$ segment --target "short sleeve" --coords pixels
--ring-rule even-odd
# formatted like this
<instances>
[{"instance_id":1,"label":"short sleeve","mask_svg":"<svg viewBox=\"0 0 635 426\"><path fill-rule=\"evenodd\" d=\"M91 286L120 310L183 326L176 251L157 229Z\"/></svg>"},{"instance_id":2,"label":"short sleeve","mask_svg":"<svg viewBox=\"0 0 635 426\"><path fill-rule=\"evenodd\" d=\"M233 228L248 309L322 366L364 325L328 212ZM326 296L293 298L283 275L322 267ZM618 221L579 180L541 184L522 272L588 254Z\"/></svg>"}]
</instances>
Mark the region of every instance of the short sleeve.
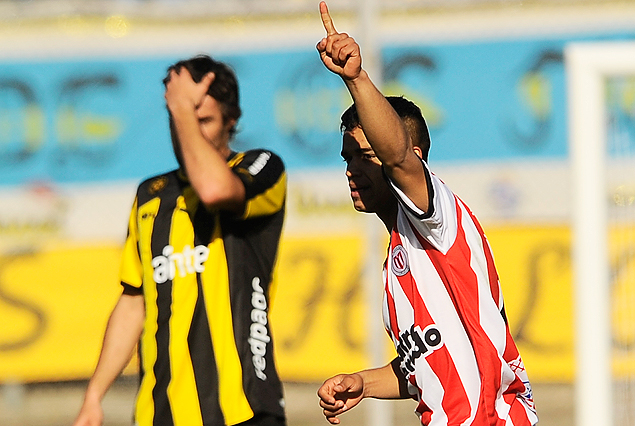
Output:
<instances>
[{"instance_id":1,"label":"short sleeve","mask_svg":"<svg viewBox=\"0 0 635 426\"><path fill-rule=\"evenodd\" d=\"M135 199L130 216L129 220L127 237L124 246L120 268L120 279L122 284L141 289L143 276L141 262L138 248L139 234L138 235L137 219L138 199Z\"/></svg>"},{"instance_id":2,"label":"short sleeve","mask_svg":"<svg viewBox=\"0 0 635 426\"><path fill-rule=\"evenodd\" d=\"M285 201L287 184L285 168L281 158L269 150L251 150L244 153L234 164L230 164L233 171L241 180L245 186L246 204L242 219L271 215L283 209Z\"/></svg>"}]
</instances>

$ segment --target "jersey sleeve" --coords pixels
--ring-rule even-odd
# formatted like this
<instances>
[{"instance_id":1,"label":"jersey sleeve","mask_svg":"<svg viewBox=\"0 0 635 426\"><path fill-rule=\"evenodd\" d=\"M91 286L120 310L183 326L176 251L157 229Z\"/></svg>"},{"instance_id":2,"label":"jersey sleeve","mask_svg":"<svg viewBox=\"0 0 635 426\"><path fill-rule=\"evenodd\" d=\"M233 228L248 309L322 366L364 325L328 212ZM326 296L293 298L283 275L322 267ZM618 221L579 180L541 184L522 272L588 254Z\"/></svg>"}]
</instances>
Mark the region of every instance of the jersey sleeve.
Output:
<instances>
[{"instance_id":1,"label":"jersey sleeve","mask_svg":"<svg viewBox=\"0 0 635 426\"><path fill-rule=\"evenodd\" d=\"M446 252L453 243L456 236L457 227L456 218L456 201L454 193L435 175L431 173L426 163L422 160L426 177L429 201L429 209L425 212L419 208L398 188L394 182L388 179L389 184L393 193L399 202L400 207L404 210L410 222L425 239L442 252Z\"/></svg>"},{"instance_id":2,"label":"jersey sleeve","mask_svg":"<svg viewBox=\"0 0 635 426\"><path fill-rule=\"evenodd\" d=\"M249 150L240 157L235 164L231 165L232 169L245 185L246 201L245 210L242 219L271 215L279 211L283 208L286 196L286 172L281 158L269 150Z\"/></svg>"},{"instance_id":3,"label":"jersey sleeve","mask_svg":"<svg viewBox=\"0 0 635 426\"><path fill-rule=\"evenodd\" d=\"M138 247L139 236L137 224L138 198L136 198L132 208L129 220L127 237L124 246L120 268L120 278L121 282L124 287L129 286L137 288L141 288L142 284L142 267Z\"/></svg>"}]
</instances>

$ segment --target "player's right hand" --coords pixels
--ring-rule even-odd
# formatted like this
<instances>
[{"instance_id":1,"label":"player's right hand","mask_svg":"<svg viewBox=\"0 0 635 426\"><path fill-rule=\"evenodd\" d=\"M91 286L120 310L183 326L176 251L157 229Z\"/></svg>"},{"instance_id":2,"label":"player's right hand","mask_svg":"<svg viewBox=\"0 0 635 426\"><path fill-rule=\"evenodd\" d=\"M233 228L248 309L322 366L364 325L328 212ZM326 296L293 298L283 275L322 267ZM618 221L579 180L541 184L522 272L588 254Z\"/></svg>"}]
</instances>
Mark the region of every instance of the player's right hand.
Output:
<instances>
[{"instance_id":1,"label":"player's right hand","mask_svg":"<svg viewBox=\"0 0 635 426\"><path fill-rule=\"evenodd\" d=\"M321 398L319 403L327 420L332 424L339 424L340 420L337 416L355 407L364 397L363 391L364 385L362 377L358 374L340 374L325 381L318 391L318 396Z\"/></svg>"},{"instance_id":2,"label":"player's right hand","mask_svg":"<svg viewBox=\"0 0 635 426\"><path fill-rule=\"evenodd\" d=\"M103 426L103 410L100 403L96 401L94 402L89 401L85 400L75 421L72 426Z\"/></svg>"},{"instance_id":3,"label":"player's right hand","mask_svg":"<svg viewBox=\"0 0 635 426\"><path fill-rule=\"evenodd\" d=\"M361 74L361 57L360 48L356 41L346 33L338 33L335 28L326 4L323 0L320 4L320 11L322 22L326 31L327 36L318 42L316 47L324 64L329 70L347 80L354 80Z\"/></svg>"}]
</instances>

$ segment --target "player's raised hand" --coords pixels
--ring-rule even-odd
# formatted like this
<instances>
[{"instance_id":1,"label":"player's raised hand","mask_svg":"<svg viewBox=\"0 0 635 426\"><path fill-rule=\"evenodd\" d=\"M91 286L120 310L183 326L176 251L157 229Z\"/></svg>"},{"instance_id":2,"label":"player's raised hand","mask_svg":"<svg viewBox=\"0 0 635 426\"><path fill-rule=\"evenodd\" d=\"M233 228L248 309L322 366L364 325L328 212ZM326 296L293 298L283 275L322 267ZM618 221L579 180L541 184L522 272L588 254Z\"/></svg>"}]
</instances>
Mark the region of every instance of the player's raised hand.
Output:
<instances>
[{"instance_id":1,"label":"player's raised hand","mask_svg":"<svg viewBox=\"0 0 635 426\"><path fill-rule=\"evenodd\" d=\"M169 109L177 108L180 106L197 109L200 105L206 95L210 85L215 78L215 74L210 72L203 77L200 82L196 83L187 69L184 67L178 70L170 70L169 77L166 81L165 99Z\"/></svg>"},{"instance_id":2,"label":"player's raised hand","mask_svg":"<svg viewBox=\"0 0 635 426\"><path fill-rule=\"evenodd\" d=\"M327 36L318 42L316 47L324 64L329 70L347 80L352 80L358 77L361 71L361 60L360 47L352 37L345 33L338 33L335 28L327 6L325 2L321 1L319 6L322 22L326 31Z\"/></svg>"}]
</instances>

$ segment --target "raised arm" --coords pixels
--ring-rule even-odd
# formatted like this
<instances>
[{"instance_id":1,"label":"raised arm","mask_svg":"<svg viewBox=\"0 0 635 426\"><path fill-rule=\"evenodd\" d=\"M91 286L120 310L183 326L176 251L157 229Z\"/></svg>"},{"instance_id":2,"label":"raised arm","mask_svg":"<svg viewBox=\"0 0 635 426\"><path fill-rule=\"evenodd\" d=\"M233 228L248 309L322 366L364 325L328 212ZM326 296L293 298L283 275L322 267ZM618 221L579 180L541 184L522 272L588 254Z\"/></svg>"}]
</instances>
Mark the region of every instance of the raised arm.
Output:
<instances>
[{"instance_id":1,"label":"raised arm","mask_svg":"<svg viewBox=\"0 0 635 426\"><path fill-rule=\"evenodd\" d=\"M242 213L245 200L245 189L243 184L227 165L227 157L230 152L228 145L230 128L235 122L224 122L217 101L206 93L215 76L211 73L207 74L199 83L195 82L186 68L181 68L178 72L172 70L166 86L165 98L173 124L173 138L177 138L176 155L180 155L189 180L200 199L208 208L226 210Z\"/></svg>"},{"instance_id":2,"label":"raised arm","mask_svg":"<svg viewBox=\"0 0 635 426\"><path fill-rule=\"evenodd\" d=\"M382 164L386 173L407 196L422 210L427 211L428 207L427 185L422 184L425 180L424 168L413 147L403 122L381 92L376 87L362 66L360 47L352 37L345 33L337 33L326 4L322 0L320 7L322 21L327 34L316 46L322 60L327 69L341 77L352 97L358 113L362 129L369 143Z\"/></svg>"}]
</instances>

